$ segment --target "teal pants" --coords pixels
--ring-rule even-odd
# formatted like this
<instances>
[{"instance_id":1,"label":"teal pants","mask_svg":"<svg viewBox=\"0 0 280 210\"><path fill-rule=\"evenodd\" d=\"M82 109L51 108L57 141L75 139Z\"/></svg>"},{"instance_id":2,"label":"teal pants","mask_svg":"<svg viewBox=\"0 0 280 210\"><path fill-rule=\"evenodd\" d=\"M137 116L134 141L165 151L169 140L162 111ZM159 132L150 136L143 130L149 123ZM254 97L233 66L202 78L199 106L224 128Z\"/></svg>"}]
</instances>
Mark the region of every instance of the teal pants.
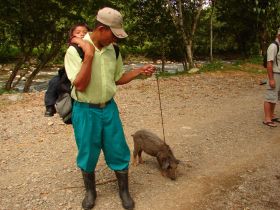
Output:
<instances>
[{"instance_id":1,"label":"teal pants","mask_svg":"<svg viewBox=\"0 0 280 210\"><path fill-rule=\"evenodd\" d=\"M75 101L73 106L72 117L72 121L76 142L78 148L77 163L78 167L87 172L93 172L95 169L102 148L105 158L105 160L110 169L115 170L125 170L129 168L130 154L129 148L126 142L117 106L113 98L110 103L103 108L97 108L89 107L89 104Z\"/></svg>"}]
</instances>

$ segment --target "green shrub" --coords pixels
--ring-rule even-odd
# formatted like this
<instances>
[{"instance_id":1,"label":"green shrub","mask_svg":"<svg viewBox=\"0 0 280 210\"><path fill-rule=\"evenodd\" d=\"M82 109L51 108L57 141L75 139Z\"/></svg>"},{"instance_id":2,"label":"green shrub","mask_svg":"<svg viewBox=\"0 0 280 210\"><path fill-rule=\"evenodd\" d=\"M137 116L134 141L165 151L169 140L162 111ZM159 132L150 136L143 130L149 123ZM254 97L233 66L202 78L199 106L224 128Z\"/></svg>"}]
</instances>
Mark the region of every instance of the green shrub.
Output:
<instances>
[{"instance_id":1,"label":"green shrub","mask_svg":"<svg viewBox=\"0 0 280 210\"><path fill-rule=\"evenodd\" d=\"M215 71L222 70L224 67L223 61L222 63L220 60L214 60L214 61L203 65L201 69L200 70L204 72L211 71Z\"/></svg>"},{"instance_id":2,"label":"green shrub","mask_svg":"<svg viewBox=\"0 0 280 210\"><path fill-rule=\"evenodd\" d=\"M8 94L15 93L18 91L12 90L8 91L1 87L0 88L0 95L7 93Z\"/></svg>"}]
</instances>

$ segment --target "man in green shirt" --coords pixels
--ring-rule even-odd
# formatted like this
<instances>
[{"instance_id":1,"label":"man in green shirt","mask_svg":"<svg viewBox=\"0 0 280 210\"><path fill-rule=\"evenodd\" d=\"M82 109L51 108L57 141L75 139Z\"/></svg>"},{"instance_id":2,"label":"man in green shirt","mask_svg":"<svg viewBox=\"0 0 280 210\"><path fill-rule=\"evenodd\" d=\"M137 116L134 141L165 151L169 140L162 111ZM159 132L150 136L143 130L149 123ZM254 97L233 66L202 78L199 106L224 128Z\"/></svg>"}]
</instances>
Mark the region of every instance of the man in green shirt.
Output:
<instances>
[{"instance_id":1,"label":"man in green shirt","mask_svg":"<svg viewBox=\"0 0 280 210\"><path fill-rule=\"evenodd\" d=\"M76 142L78 147L77 164L82 171L86 192L82 205L83 209L90 209L94 207L96 197L95 176L94 171L102 148L106 162L110 169L115 171L118 181L120 198L125 209L134 209L134 202L129 193L128 186L128 172L130 157L130 152L126 142L117 106L113 98L116 92L116 86L128 83L140 74L151 76L154 72L156 68L152 65L147 65L124 73L122 58L120 54L116 57L116 51L112 44L123 38L128 36L123 28L123 19L121 14L117 11L111 8L106 7L98 11L96 25L92 33L88 33L84 38L85 41L82 47L85 53L83 61L82 60L74 47L70 46L67 51L65 57L65 66L67 75L73 86L71 95L75 100L73 105L72 120Z\"/></svg>"}]
</instances>

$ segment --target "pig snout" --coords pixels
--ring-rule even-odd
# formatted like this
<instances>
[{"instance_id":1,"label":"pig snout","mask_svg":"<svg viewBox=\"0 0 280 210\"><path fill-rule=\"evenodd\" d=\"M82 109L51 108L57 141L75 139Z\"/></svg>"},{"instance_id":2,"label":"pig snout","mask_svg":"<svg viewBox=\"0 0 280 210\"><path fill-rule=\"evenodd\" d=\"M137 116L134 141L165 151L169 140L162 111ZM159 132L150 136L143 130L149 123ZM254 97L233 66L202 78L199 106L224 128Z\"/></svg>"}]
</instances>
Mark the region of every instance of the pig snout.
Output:
<instances>
[{"instance_id":1,"label":"pig snout","mask_svg":"<svg viewBox=\"0 0 280 210\"><path fill-rule=\"evenodd\" d=\"M167 172L167 178L168 176L171 180L175 181L177 177L177 170L175 169L168 169Z\"/></svg>"}]
</instances>

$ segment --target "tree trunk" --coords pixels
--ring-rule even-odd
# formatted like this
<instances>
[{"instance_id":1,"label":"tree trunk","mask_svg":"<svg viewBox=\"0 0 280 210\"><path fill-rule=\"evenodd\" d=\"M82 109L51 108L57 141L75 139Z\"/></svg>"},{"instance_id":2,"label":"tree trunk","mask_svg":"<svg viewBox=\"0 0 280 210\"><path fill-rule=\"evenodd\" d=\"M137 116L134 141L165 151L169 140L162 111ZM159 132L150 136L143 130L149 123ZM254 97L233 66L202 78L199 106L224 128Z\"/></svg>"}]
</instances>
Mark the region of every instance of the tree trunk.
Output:
<instances>
[{"instance_id":1,"label":"tree trunk","mask_svg":"<svg viewBox=\"0 0 280 210\"><path fill-rule=\"evenodd\" d=\"M29 92L31 84L32 84L33 80L36 76L45 66L45 65L57 55L61 46L61 43L56 43L56 45L52 47L49 54L45 55L41 62L38 64L36 68L27 79L24 86L23 92Z\"/></svg>"},{"instance_id":2,"label":"tree trunk","mask_svg":"<svg viewBox=\"0 0 280 210\"><path fill-rule=\"evenodd\" d=\"M214 9L215 3L214 5L215 1L216 0L212 0L211 8L210 21L210 61L213 62L213 17Z\"/></svg>"},{"instance_id":3,"label":"tree trunk","mask_svg":"<svg viewBox=\"0 0 280 210\"><path fill-rule=\"evenodd\" d=\"M182 9L182 4L181 0L179 0L178 4L179 14L178 25L180 30L182 34L185 50L187 54L186 59L187 57L187 61L189 64L189 68L192 68L194 64L193 64L192 47L192 37L190 34L188 37L187 33L188 34L185 30L184 25L184 19Z\"/></svg>"},{"instance_id":4,"label":"tree trunk","mask_svg":"<svg viewBox=\"0 0 280 210\"><path fill-rule=\"evenodd\" d=\"M5 84L5 85L4 89L8 91L12 89L12 84L18 72L22 66L29 58L34 47L31 44L29 47L25 47L22 43L20 46L20 49L21 53L20 58L16 64L9 77Z\"/></svg>"},{"instance_id":5,"label":"tree trunk","mask_svg":"<svg viewBox=\"0 0 280 210\"><path fill-rule=\"evenodd\" d=\"M161 58L162 64L162 72L164 72L165 68L165 57L163 57Z\"/></svg>"},{"instance_id":6,"label":"tree trunk","mask_svg":"<svg viewBox=\"0 0 280 210\"><path fill-rule=\"evenodd\" d=\"M165 59L166 61L165 54L165 48L164 41L162 41L161 44L161 56L162 68L162 72L164 72L165 68Z\"/></svg>"},{"instance_id":7,"label":"tree trunk","mask_svg":"<svg viewBox=\"0 0 280 210\"><path fill-rule=\"evenodd\" d=\"M172 4L170 0L167 0L168 8L175 26L181 33L181 35L183 39L184 48L187 54L187 60L189 64L189 68L191 68L194 66L192 48L192 43L193 39L196 29L199 18L202 10L203 0L197 0L199 1L199 5L197 9L196 10L196 14L193 20L193 22L188 23L184 23L184 18L182 10L183 10L182 4L182 0L177 0L177 10L173 8L173 2ZM190 24L191 26L191 31L189 31L185 30L185 24Z\"/></svg>"},{"instance_id":8,"label":"tree trunk","mask_svg":"<svg viewBox=\"0 0 280 210\"><path fill-rule=\"evenodd\" d=\"M189 69L186 56L184 53L184 60L182 62L184 70L188 70Z\"/></svg>"},{"instance_id":9,"label":"tree trunk","mask_svg":"<svg viewBox=\"0 0 280 210\"><path fill-rule=\"evenodd\" d=\"M4 89L8 91L11 90L12 86L12 84L18 72L21 67L25 62L26 61L26 57L25 57L23 58L22 58L17 62L8 79L5 84Z\"/></svg>"},{"instance_id":10,"label":"tree trunk","mask_svg":"<svg viewBox=\"0 0 280 210\"><path fill-rule=\"evenodd\" d=\"M27 79L24 86L23 91L24 92L29 92L31 84L32 84L33 80L40 71L45 65L47 63L39 65L37 67L31 74Z\"/></svg>"},{"instance_id":11,"label":"tree trunk","mask_svg":"<svg viewBox=\"0 0 280 210\"><path fill-rule=\"evenodd\" d=\"M194 65L192 53L192 44L186 44L185 47L186 45L187 55L187 59L189 64L189 68L195 67L194 66Z\"/></svg>"},{"instance_id":12,"label":"tree trunk","mask_svg":"<svg viewBox=\"0 0 280 210\"><path fill-rule=\"evenodd\" d=\"M17 80L17 81L13 83L12 88L12 89L16 87L22 79L26 74L27 73L23 74L20 74L20 76Z\"/></svg>"},{"instance_id":13,"label":"tree trunk","mask_svg":"<svg viewBox=\"0 0 280 210\"><path fill-rule=\"evenodd\" d=\"M268 35L266 30L263 26L263 30L262 30L258 33L260 34L259 37L261 38L259 38L261 53L261 54L263 57L265 53L266 53L268 45Z\"/></svg>"}]
</instances>

